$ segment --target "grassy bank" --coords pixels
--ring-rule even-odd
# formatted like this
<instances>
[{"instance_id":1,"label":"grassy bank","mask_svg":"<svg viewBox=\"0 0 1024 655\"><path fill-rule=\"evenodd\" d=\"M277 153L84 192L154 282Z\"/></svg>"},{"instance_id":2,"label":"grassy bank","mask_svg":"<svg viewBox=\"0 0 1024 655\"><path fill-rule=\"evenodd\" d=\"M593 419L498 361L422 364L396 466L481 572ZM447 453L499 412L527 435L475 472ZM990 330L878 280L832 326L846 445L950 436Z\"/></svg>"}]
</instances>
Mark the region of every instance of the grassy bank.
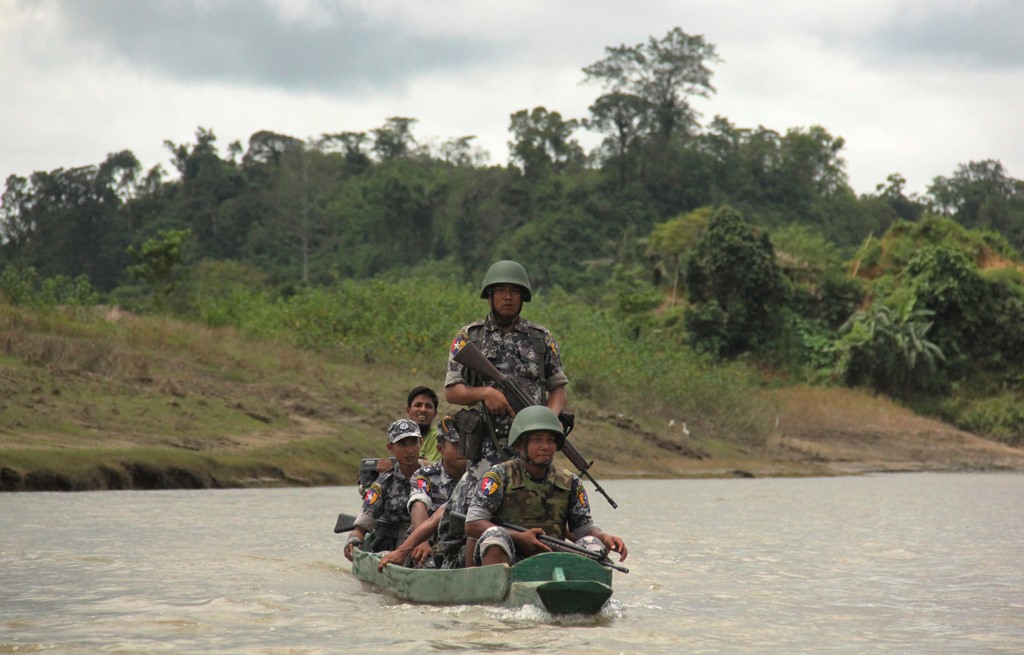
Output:
<instances>
[{"instance_id":1,"label":"grassy bank","mask_svg":"<svg viewBox=\"0 0 1024 655\"><path fill-rule=\"evenodd\" d=\"M360 458L384 454L383 427L403 414L406 392L421 383L440 389L444 364L421 357L390 357L348 344L302 347L271 336L253 336L233 327L205 327L194 323L93 308L40 311L0 305L0 490L134 489L354 484ZM778 418L804 441L829 431L798 426L802 412L786 414L777 393L759 392L740 380L727 390L731 374L693 375L689 397L676 388L651 392L633 382L621 395L602 382L597 364L578 354L565 357L574 386L569 407L578 415L573 439L587 458L597 461L592 471L596 478L828 474L819 447L796 448L778 430ZM616 354L600 352L598 333L589 341L583 326L577 326L567 348L598 348L595 358L616 364ZM885 401L844 391L844 411L854 416ZM637 375L664 380L666 363L655 358ZM792 393L782 403L791 406L808 394ZM738 393L749 396L742 405L732 400ZM762 427L774 419L774 431ZM743 434L745 423L757 428Z\"/></svg>"},{"instance_id":2,"label":"grassy bank","mask_svg":"<svg viewBox=\"0 0 1024 655\"><path fill-rule=\"evenodd\" d=\"M40 311L4 306L0 328L0 488L7 490L80 490L84 489L353 484L361 457L383 454L382 429L388 422L402 415L407 390L418 383L440 387L441 372L383 362L371 363L343 348L310 350L269 338L247 336L232 328L211 328L166 318L141 317L98 308ZM600 410L580 399L575 406L580 415L579 443L588 456L602 462L620 460L622 451L642 460L662 449L683 459L696 456L697 449L683 437L651 436L645 426L653 417L627 417ZM663 463L649 471L653 475L674 475ZM605 478L615 476L614 466L599 466Z\"/></svg>"}]
</instances>

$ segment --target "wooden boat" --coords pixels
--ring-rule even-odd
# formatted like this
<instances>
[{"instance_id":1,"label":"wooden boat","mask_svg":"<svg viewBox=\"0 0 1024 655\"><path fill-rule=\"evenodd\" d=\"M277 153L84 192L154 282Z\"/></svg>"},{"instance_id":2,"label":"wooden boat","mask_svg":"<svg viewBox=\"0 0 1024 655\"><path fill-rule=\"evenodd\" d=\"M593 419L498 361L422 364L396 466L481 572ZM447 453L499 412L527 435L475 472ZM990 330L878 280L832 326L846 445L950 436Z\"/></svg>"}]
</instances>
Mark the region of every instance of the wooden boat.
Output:
<instances>
[{"instance_id":1,"label":"wooden boat","mask_svg":"<svg viewBox=\"0 0 1024 655\"><path fill-rule=\"evenodd\" d=\"M390 565L379 573L380 554L354 549L352 571L355 577L407 601L432 604L492 604L507 607L518 607L531 604L539 606L556 615L598 613L612 594L612 571L591 559L571 553L561 552L542 553L525 559L512 566L501 564L458 569L416 569Z\"/></svg>"}]
</instances>

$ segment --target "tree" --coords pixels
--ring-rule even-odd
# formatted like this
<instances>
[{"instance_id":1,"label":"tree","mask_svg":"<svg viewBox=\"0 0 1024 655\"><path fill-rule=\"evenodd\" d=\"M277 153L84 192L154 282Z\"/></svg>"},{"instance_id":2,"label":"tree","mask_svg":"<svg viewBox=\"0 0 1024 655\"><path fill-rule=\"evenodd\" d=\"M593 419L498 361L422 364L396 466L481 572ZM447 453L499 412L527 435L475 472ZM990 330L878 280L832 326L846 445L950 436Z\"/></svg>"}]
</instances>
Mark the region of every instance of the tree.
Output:
<instances>
[{"instance_id":1,"label":"tree","mask_svg":"<svg viewBox=\"0 0 1024 655\"><path fill-rule=\"evenodd\" d=\"M84 274L97 289L108 290L116 286L123 264L123 251L128 235L122 197L138 170L138 162L128 150L110 155L101 165L33 173L29 179L10 175L3 195L0 234L3 252L7 261L21 267L33 267L42 279L61 275L72 279Z\"/></svg>"},{"instance_id":2,"label":"tree","mask_svg":"<svg viewBox=\"0 0 1024 655\"><path fill-rule=\"evenodd\" d=\"M929 320L934 314L929 310L916 308L912 301L895 309L883 304L875 304L867 310L857 312L840 328L844 334L838 345L840 355L837 366L838 378L851 387L867 383L874 391L900 396L928 387L939 362L944 360L943 351L934 343L926 338L933 324Z\"/></svg>"},{"instance_id":3,"label":"tree","mask_svg":"<svg viewBox=\"0 0 1024 655\"><path fill-rule=\"evenodd\" d=\"M343 171L336 167L330 157L319 150L323 140L301 142L284 153L278 167L271 189L277 218L274 222L280 230L275 230L281 236L298 241L301 260L301 278L304 284L309 281L311 249L318 233L323 231L321 218L324 200L343 177Z\"/></svg>"},{"instance_id":4,"label":"tree","mask_svg":"<svg viewBox=\"0 0 1024 655\"><path fill-rule=\"evenodd\" d=\"M886 177L886 183L881 183L876 186L878 197L890 206L898 218L909 221L916 221L920 219L925 209L924 202L913 194L909 197L904 194L906 182L905 178L896 172Z\"/></svg>"},{"instance_id":5,"label":"tree","mask_svg":"<svg viewBox=\"0 0 1024 655\"><path fill-rule=\"evenodd\" d=\"M471 143L477 138L474 136L465 136L447 140L441 145L439 154L444 161L457 167L473 167L483 165L487 160L489 156L487 152Z\"/></svg>"},{"instance_id":6,"label":"tree","mask_svg":"<svg viewBox=\"0 0 1024 655\"><path fill-rule=\"evenodd\" d=\"M591 118L582 122L583 127L608 135L601 147L603 159L615 165L620 185L625 184L634 165L634 154L637 145L643 137L652 131L649 121L651 117L647 101L637 96L625 93L614 92L601 95L589 108Z\"/></svg>"},{"instance_id":7,"label":"tree","mask_svg":"<svg viewBox=\"0 0 1024 655\"><path fill-rule=\"evenodd\" d=\"M229 202L247 191L245 177L234 162L222 160L215 145L216 137L213 131L199 127L196 132L196 142L190 145L165 141L165 146L172 152L173 164L180 174L171 210L175 214L171 227L191 229L200 258L208 257L220 259L239 257L247 240L252 218L251 213L226 211Z\"/></svg>"},{"instance_id":8,"label":"tree","mask_svg":"<svg viewBox=\"0 0 1024 655\"><path fill-rule=\"evenodd\" d=\"M514 138L508 143L512 161L520 164L526 177L535 181L549 173L561 173L569 166L582 164L584 157L583 149L571 135L580 126L576 119L564 120L558 112L549 111L543 107L536 107L531 111L521 110L511 115L509 129Z\"/></svg>"},{"instance_id":9,"label":"tree","mask_svg":"<svg viewBox=\"0 0 1024 655\"><path fill-rule=\"evenodd\" d=\"M380 161L387 161L401 157L406 157L411 153L416 142L412 135L412 127L417 121L416 119L401 117L390 117L382 127L371 130L374 138L373 149Z\"/></svg>"},{"instance_id":10,"label":"tree","mask_svg":"<svg viewBox=\"0 0 1024 655\"><path fill-rule=\"evenodd\" d=\"M372 165L370 158L366 153L366 149L369 138L364 132L354 132L347 131L339 133L331 133L323 134L321 139L324 152L340 151L343 155L347 170L351 175L358 175L370 169Z\"/></svg>"},{"instance_id":11,"label":"tree","mask_svg":"<svg viewBox=\"0 0 1024 655\"><path fill-rule=\"evenodd\" d=\"M998 230L1018 249L1024 248L1024 182L1008 177L1001 163L993 159L959 165L951 178L936 177L927 190L942 214L951 217L965 227Z\"/></svg>"},{"instance_id":12,"label":"tree","mask_svg":"<svg viewBox=\"0 0 1024 655\"><path fill-rule=\"evenodd\" d=\"M630 121L646 128L663 144L667 144L678 132L687 133L697 124L697 113L690 104L691 97L708 97L715 91L710 82L712 73L707 64L720 61L712 44L706 42L702 35L690 36L677 27L660 40L650 37L647 42L631 46L605 47L606 57L582 69L587 81L599 83L606 90L604 95L617 94L618 98L610 98L602 104L603 95L595 104L601 111L601 115L594 117L594 125L615 130L609 134L620 137L623 123L607 120L609 115L605 108L615 107L625 108L625 95L636 98L623 116L640 111Z\"/></svg>"},{"instance_id":13,"label":"tree","mask_svg":"<svg viewBox=\"0 0 1024 655\"><path fill-rule=\"evenodd\" d=\"M688 255L694 249L701 231L710 220L713 210L709 207L703 207L655 226L649 237L647 252L667 259L671 268L672 278L672 289L671 302L675 304L682 268Z\"/></svg>"},{"instance_id":14,"label":"tree","mask_svg":"<svg viewBox=\"0 0 1024 655\"><path fill-rule=\"evenodd\" d=\"M303 142L296 138L265 130L261 130L250 136L248 149L242 159L243 165L248 166L259 164L269 164L276 165L285 154L303 147Z\"/></svg>"},{"instance_id":15,"label":"tree","mask_svg":"<svg viewBox=\"0 0 1024 655\"><path fill-rule=\"evenodd\" d=\"M155 292L155 305L159 310L166 309L167 299L181 280L184 273L183 266L185 258L185 245L191 235L190 230L161 230L157 238L147 240L138 249L130 245L125 252L137 262L128 268L129 274L135 279L151 286Z\"/></svg>"},{"instance_id":16,"label":"tree","mask_svg":"<svg viewBox=\"0 0 1024 655\"><path fill-rule=\"evenodd\" d=\"M687 331L695 348L717 356L730 357L765 346L780 333L782 327L781 314L790 293L776 261L772 245L765 232L759 233L729 206L716 209L700 237L693 256L689 259L686 276L690 305L685 315Z\"/></svg>"}]
</instances>

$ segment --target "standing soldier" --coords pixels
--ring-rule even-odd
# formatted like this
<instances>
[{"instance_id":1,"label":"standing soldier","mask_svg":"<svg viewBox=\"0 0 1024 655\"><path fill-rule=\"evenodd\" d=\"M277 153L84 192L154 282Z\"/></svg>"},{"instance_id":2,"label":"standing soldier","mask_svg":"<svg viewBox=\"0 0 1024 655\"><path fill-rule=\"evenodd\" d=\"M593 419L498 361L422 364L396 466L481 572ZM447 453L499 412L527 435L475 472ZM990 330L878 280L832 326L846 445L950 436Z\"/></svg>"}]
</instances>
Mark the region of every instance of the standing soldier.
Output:
<instances>
[{"instance_id":1,"label":"standing soldier","mask_svg":"<svg viewBox=\"0 0 1024 655\"><path fill-rule=\"evenodd\" d=\"M507 439L514 412L501 390L455 361L454 357L466 340L471 341L502 372L513 377L535 403L545 405L558 414L565 408L568 379L563 372L557 344L548 329L520 317L524 302L530 302L532 295L530 282L525 269L517 262L504 260L493 263L484 278L479 297L487 300L490 310L486 318L463 327L453 339L445 381L445 398L450 403L460 405L478 405L482 428L471 435L462 430L461 439L474 441L463 446L470 459L468 472L475 482L485 470L512 455L507 449Z\"/></svg>"}]
</instances>

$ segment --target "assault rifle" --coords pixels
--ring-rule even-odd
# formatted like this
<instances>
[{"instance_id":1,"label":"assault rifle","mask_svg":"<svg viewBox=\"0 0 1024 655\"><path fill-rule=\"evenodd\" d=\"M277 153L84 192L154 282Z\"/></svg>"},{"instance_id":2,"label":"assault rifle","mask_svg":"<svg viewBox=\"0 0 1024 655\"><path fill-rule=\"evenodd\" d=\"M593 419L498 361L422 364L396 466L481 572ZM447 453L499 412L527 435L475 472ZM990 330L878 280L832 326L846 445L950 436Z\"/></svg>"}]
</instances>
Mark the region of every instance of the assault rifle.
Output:
<instances>
[{"instance_id":1,"label":"assault rifle","mask_svg":"<svg viewBox=\"0 0 1024 655\"><path fill-rule=\"evenodd\" d=\"M519 412L526 407L537 404L530 399L515 379L502 373L488 360L474 343L467 338L463 339L453 358L457 362L494 382L503 393L515 412ZM566 429L562 451L576 469L592 483L597 491L603 495L613 508L618 508L617 504L595 479L590 475L589 470L593 465L592 461L588 463L568 438L574 423L574 415L562 412L558 418Z\"/></svg>"},{"instance_id":2,"label":"assault rifle","mask_svg":"<svg viewBox=\"0 0 1024 655\"><path fill-rule=\"evenodd\" d=\"M629 569L613 562L607 554L601 555L571 542L542 533L537 535L537 540L548 546L554 551L572 553L586 557L606 567L625 573L629 573ZM491 520L495 525L519 532L525 532L529 530L522 526L492 518ZM464 525L466 516L458 512L452 511L451 519Z\"/></svg>"}]
</instances>

